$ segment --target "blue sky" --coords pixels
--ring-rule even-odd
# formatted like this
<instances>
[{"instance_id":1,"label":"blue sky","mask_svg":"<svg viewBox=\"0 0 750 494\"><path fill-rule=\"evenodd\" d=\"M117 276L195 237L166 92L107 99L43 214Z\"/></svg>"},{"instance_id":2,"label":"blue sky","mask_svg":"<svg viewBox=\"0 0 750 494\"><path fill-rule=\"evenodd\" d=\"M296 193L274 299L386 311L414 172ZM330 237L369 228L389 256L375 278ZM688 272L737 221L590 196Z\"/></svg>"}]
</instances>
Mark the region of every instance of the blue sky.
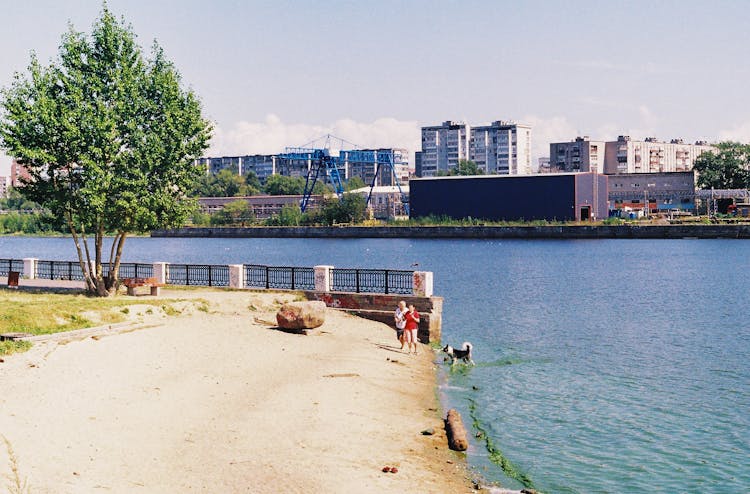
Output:
<instances>
[{"instance_id":1,"label":"blue sky","mask_svg":"<svg viewBox=\"0 0 750 494\"><path fill-rule=\"evenodd\" d=\"M206 115L217 123L211 153L230 154L280 151L285 145L299 145L328 132L363 146L419 147L419 127L451 119L482 125L501 118L533 124L534 156L546 155L549 141L570 140L580 133L607 140L626 133L634 137L750 140L750 93L747 89L750 67L746 54L750 41L750 2L740 1L447 1L280 1L108 0L109 9L132 24L142 46L148 48L156 38L183 74L183 81L201 97ZM8 86L14 71L25 69L33 49L44 62L56 56L60 37L70 21L77 30L88 31L101 10L101 1L0 0L0 86ZM7 157L0 159L0 175L7 170Z\"/></svg>"}]
</instances>

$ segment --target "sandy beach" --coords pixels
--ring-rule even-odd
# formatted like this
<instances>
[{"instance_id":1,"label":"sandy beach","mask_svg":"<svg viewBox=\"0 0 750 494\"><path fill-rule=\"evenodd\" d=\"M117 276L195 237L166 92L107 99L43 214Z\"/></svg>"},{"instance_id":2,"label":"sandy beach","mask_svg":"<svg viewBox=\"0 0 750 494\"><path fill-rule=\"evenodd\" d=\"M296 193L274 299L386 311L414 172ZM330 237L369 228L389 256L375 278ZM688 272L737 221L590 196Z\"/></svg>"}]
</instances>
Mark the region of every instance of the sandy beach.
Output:
<instances>
[{"instance_id":1,"label":"sandy beach","mask_svg":"<svg viewBox=\"0 0 750 494\"><path fill-rule=\"evenodd\" d=\"M424 493L473 492L462 457L448 450L435 392L434 352L423 345L419 357L400 353L391 327L329 309L325 325L306 336L274 330L263 321L273 321L278 304L292 294L206 291L165 291L161 298L202 299L208 302L181 302L179 315L133 308L130 313L139 328L117 334L37 343L29 352L5 357L0 366L0 432L13 447L19 471L33 493L145 492L150 493L212 492ZM0 477L11 473L7 448L0 441ZM398 467L398 473L382 473L384 465ZM435 428L433 437L419 434L426 428Z\"/></svg>"}]
</instances>

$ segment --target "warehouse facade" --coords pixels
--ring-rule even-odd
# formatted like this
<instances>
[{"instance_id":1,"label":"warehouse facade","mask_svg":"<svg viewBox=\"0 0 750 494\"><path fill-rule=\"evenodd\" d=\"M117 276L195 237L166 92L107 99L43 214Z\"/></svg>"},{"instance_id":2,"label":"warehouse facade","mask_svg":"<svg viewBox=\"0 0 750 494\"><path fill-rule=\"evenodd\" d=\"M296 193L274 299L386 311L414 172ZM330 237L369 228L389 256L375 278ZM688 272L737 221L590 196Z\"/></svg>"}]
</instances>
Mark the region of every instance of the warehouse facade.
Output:
<instances>
[{"instance_id":1,"label":"warehouse facade","mask_svg":"<svg viewBox=\"0 0 750 494\"><path fill-rule=\"evenodd\" d=\"M608 197L607 176L594 173L563 173L525 176L499 176L495 175L422 178L413 178L410 182L410 216L414 218L430 216L438 217L443 216L456 219L470 218L499 221L534 220L584 221L608 217L607 201Z\"/></svg>"}]
</instances>

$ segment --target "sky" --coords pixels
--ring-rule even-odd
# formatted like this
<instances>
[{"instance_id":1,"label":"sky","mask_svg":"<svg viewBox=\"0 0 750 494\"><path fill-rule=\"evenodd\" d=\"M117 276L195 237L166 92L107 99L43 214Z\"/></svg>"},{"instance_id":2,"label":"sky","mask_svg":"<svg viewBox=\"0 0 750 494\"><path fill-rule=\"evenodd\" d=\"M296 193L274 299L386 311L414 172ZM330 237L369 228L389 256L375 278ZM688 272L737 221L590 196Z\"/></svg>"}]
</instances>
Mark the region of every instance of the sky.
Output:
<instances>
[{"instance_id":1,"label":"sky","mask_svg":"<svg viewBox=\"0 0 750 494\"><path fill-rule=\"evenodd\" d=\"M108 9L131 24L146 53L156 39L182 75L183 84L199 95L205 116L214 122L215 132L207 156L282 152L285 146L300 146L328 133L362 147L404 147L413 152L420 148L420 127L456 119L476 126L498 120L513 120L532 125L532 158L548 155L549 143L574 139L579 134L606 141L622 134L638 138L750 141L750 59L750 2L723 0L640 1L434 0L305 1L175 0L107 0ZM103 8L101 0L0 0L0 87L8 87L15 72L25 72L33 50L45 64L56 60L61 36L71 23L77 31L88 32ZM8 173L10 159L0 151L0 176Z\"/></svg>"}]
</instances>

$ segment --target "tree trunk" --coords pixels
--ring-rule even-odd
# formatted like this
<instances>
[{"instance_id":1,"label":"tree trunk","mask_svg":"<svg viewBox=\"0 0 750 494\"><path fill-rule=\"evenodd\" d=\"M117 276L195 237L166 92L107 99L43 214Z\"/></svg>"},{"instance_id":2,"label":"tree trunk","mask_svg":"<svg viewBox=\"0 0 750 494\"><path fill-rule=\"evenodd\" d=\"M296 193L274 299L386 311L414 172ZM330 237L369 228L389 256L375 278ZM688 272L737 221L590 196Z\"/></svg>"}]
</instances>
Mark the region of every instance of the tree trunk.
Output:
<instances>
[{"instance_id":1,"label":"tree trunk","mask_svg":"<svg viewBox=\"0 0 750 494\"><path fill-rule=\"evenodd\" d=\"M71 232L74 242L79 262L79 266L82 272L86 286L87 292L92 294L95 293L95 284L90 271L90 265L88 253L88 249L86 249L86 257L85 261L81 247L78 234L72 220L72 216L68 211L65 214L66 221ZM85 243L85 236L84 241Z\"/></svg>"}]
</instances>

